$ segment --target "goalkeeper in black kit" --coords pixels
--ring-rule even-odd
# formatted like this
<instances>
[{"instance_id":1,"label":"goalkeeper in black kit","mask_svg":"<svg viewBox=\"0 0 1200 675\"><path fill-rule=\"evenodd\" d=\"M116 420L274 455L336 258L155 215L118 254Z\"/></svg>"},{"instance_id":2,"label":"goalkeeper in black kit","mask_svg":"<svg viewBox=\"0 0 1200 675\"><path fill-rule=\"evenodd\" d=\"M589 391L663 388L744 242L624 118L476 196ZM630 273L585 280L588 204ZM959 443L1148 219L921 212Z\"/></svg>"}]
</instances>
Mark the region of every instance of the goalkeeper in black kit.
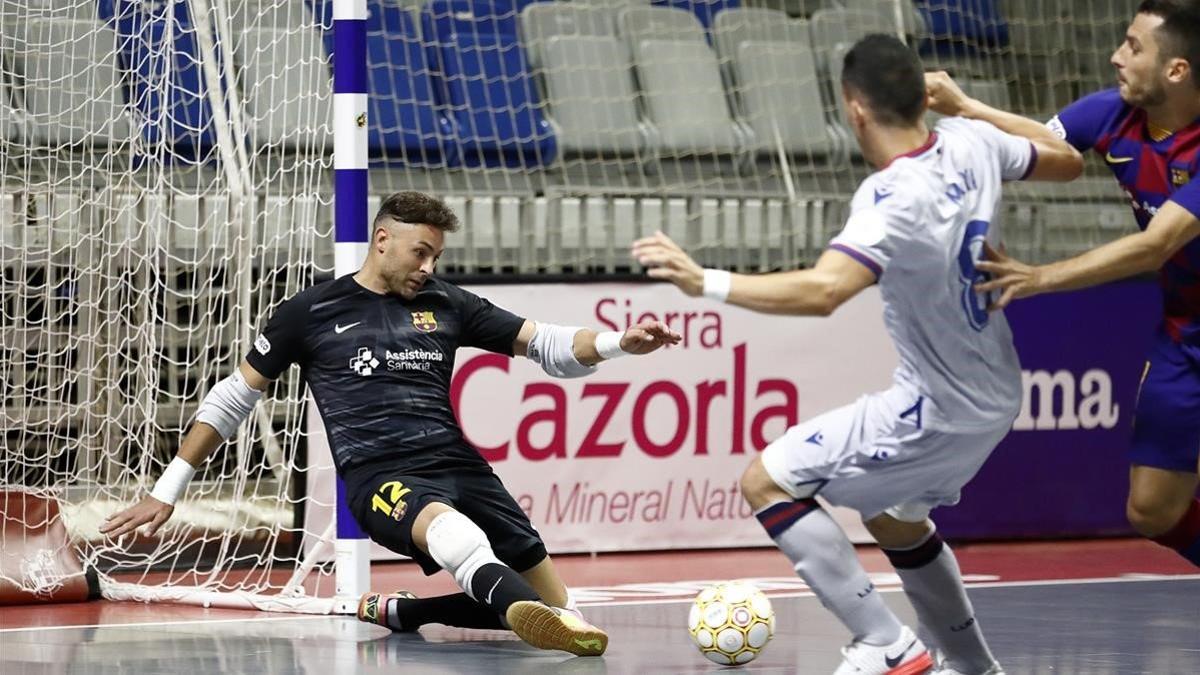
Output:
<instances>
[{"instance_id":1,"label":"goalkeeper in black kit","mask_svg":"<svg viewBox=\"0 0 1200 675\"><path fill-rule=\"evenodd\" d=\"M456 349L469 346L534 360L552 377L588 376L600 361L631 354L648 354L681 338L660 321L643 321L622 332L601 332L526 320L432 275L444 248L444 233L456 230L459 219L439 198L417 192L401 192L386 198L374 220L368 256L359 272L310 287L280 305L236 371L208 392L177 454L149 495L106 521L101 531L115 538L146 524L151 535L172 515L174 504L197 468L222 441L232 436L269 385L294 363L299 365L324 420L337 471L345 484L350 508L361 528L376 542L416 560L427 575L444 568L465 592L423 600L406 593L369 593L359 601L359 619L410 632L429 622L469 628L509 628L532 646L584 655L601 655L607 647L607 634L582 619L529 519L459 428L450 401L450 384Z\"/></svg>"}]
</instances>

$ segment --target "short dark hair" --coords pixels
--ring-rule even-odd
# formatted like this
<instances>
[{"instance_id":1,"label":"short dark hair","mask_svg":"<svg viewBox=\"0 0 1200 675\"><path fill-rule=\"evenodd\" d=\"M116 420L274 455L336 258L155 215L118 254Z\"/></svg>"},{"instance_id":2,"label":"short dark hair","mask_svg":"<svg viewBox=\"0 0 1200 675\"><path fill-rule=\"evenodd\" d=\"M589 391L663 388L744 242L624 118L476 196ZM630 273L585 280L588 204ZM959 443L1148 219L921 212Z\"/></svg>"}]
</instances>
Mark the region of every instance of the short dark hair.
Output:
<instances>
[{"instance_id":1,"label":"short dark hair","mask_svg":"<svg viewBox=\"0 0 1200 675\"><path fill-rule=\"evenodd\" d=\"M1163 23L1154 31L1161 47L1160 55L1166 58L1182 58L1190 64L1193 85L1200 88L1200 3L1196 0L1143 0L1138 7L1137 12L1162 17Z\"/></svg>"},{"instance_id":2,"label":"short dark hair","mask_svg":"<svg viewBox=\"0 0 1200 675\"><path fill-rule=\"evenodd\" d=\"M402 191L390 195L383 200L373 222L373 228L378 228L384 219L391 219L410 224L424 224L446 232L455 232L459 226L458 217L443 200L430 194L414 191Z\"/></svg>"},{"instance_id":3,"label":"short dark hair","mask_svg":"<svg viewBox=\"0 0 1200 675\"><path fill-rule=\"evenodd\" d=\"M916 123L925 109L926 91L923 67L917 55L895 36L877 33L868 35L859 40L846 54L843 62L842 83L863 97L879 122L888 126L908 126Z\"/></svg>"}]
</instances>

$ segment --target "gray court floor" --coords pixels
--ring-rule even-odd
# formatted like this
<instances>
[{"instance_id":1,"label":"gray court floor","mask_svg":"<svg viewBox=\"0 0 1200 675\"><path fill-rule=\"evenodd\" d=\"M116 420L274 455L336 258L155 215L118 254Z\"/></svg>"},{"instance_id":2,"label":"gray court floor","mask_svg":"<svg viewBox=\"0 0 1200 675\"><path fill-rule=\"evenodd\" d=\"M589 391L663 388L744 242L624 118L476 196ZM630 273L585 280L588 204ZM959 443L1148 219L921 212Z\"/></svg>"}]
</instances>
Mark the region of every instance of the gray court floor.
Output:
<instances>
[{"instance_id":1,"label":"gray court floor","mask_svg":"<svg viewBox=\"0 0 1200 675\"><path fill-rule=\"evenodd\" d=\"M428 627L420 635L398 635L342 617L304 617L249 621L19 630L0 633L0 671L3 675L55 673L302 673L306 674L429 673L697 673L723 670L709 664L692 647L685 632L686 603L590 607L586 616L611 633L610 653L601 658L578 658L531 649L509 634ZM1200 675L1200 578L1090 583L1075 582L974 588L971 593L989 640L1010 675L1021 673ZM760 659L743 670L760 673L830 673L846 635L812 597L774 598L778 632ZM907 621L912 613L900 592L884 596Z\"/></svg>"}]
</instances>

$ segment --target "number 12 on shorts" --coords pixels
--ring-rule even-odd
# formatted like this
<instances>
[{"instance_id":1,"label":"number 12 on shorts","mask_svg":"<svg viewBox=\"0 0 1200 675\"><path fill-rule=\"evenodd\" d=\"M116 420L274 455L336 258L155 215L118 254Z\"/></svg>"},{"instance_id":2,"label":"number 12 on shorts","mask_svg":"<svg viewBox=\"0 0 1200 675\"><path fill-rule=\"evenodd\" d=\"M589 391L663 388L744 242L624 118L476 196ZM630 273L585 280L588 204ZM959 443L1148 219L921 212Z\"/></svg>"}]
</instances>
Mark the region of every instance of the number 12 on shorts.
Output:
<instances>
[{"instance_id":1,"label":"number 12 on shorts","mask_svg":"<svg viewBox=\"0 0 1200 675\"><path fill-rule=\"evenodd\" d=\"M405 488L400 481L389 481L382 484L372 498L372 510L381 512L398 521L402 519L407 509L407 504L403 501L403 497L410 492L412 488Z\"/></svg>"}]
</instances>

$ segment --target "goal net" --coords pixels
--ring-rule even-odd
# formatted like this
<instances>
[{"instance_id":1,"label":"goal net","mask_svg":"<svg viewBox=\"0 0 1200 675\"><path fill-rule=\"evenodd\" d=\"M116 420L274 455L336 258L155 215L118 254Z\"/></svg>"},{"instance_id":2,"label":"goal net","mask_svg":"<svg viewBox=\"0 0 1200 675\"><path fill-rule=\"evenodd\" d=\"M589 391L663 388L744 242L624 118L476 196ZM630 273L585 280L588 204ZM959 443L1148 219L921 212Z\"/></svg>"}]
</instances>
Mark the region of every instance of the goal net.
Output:
<instances>
[{"instance_id":1,"label":"goal net","mask_svg":"<svg viewBox=\"0 0 1200 675\"><path fill-rule=\"evenodd\" d=\"M327 610L306 600L334 595L327 565L286 589L304 548L325 534L306 529L303 505L322 497L305 493L307 460L301 387L295 372L279 381L242 430L202 466L161 536L110 541L98 533L104 518L140 499L171 459L201 397L243 357L258 325L274 304L330 272L331 142L329 60L311 14L301 3L151 2L124 0L3 0L0 4L0 326L0 394L4 435L0 482L0 513L36 533L60 517L85 567L99 572L108 597L191 599L208 603ZM54 588L55 574L32 561L6 567L5 581L35 594ZM24 545L22 531L6 525L0 547L15 555ZM57 502L60 509L31 508L25 494Z\"/></svg>"},{"instance_id":2,"label":"goal net","mask_svg":"<svg viewBox=\"0 0 1200 675\"><path fill-rule=\"evenodd\" d=\"M108 541L97 530L105 518L145 493L172 457L200 399L243 357L257 329L278 301L333 273L333 98L334 0L0 0L0 398L3 441L0 480L3 550L12 554L51 526L64 528L110 598L169 599L327 612L335 589L328 547L332 489L314 489L310 476L328 467L322 439L309 435L303 386L294 370L277 383L242 430L202 467L161 536ZM970 94L1042 120L1079 95L1112 84L1111 55L1133 8L1119 0L688 0L556 2L517 0L366 0L366 127L373 211L380 196L405 188L445 195L466 225L449 238L443 273L636 273L626 251L635 238L661 230L683 243L703 264L744 271L791 268L814 261L844 221L849 197L869 170L857 149L837 87L842 55L860 35L879 31L902 35L930 66L949 69ZM1032 262L1060 258L1127 232L1131 222L1123 197L1101 167L1092 164L1087 177L1069 186L1011 186L1001 215L1010 251ZM37 594L56 576L29 556L0 568L0 580Z\"/></svg>"}]
</instances>

